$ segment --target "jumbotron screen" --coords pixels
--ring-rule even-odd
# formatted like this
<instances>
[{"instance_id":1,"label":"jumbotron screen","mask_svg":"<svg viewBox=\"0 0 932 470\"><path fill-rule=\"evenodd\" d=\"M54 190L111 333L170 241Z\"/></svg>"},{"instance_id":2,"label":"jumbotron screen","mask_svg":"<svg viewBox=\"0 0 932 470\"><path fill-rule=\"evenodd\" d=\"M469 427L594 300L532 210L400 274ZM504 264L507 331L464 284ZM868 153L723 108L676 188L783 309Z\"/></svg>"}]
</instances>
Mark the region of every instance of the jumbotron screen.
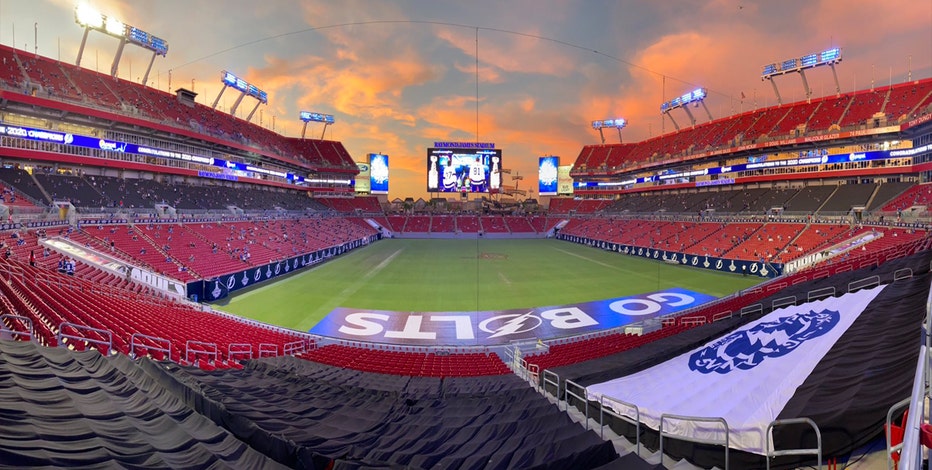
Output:
<instances>
[{"instance_id":1,"label":"jumbotron screen","mask_svg":"<svg viewBox=\"0 0 932 470\"><path fill-rule=\"evenodd\" d=\"M428 148L427 159L427 192L457 192L480 193L498 192L501 188L502 151L498 149L435 148Z\"/></svg>"}]
</instances>

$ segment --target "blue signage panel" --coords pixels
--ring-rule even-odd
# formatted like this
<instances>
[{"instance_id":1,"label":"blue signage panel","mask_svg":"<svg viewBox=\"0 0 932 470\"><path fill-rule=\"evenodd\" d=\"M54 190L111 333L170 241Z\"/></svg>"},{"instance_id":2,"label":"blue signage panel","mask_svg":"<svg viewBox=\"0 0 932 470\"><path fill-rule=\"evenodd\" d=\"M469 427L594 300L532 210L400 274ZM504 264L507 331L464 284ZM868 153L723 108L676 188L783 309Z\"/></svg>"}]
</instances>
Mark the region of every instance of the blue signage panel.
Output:
<instances>
[{"instance_id":1,"label":"blue signage panel","mask_svg":"<svg viewBox=\"0 0 932 470\"><path fill-rule=\"evenodd\" d=\"M638 246L618 244L589 238L570 235L559 234L556 238L576 243L583 244L610 251L677 264L738 274L750 275L768 278L779 277L783 272L783 264L760 261L749 261L690 254Z\"/></svg>"},{"instance_id":2,"label":"blue signage panel","mask_svg":"<svg viewBox=\"0 0 932 470\"><path fill-rule=\"evenodd\" d=\"M332 257L362 246L367 245L378 237L373 236L344 243L333 247L271 263L219 276L211 279L192 281L187 284L187 296L199 301L210 302L225 298L231 293L300 269L304 267L311 266Z\"/></svg>"},{"instance_id":3,"label":"blue signage panel","mask_svg":"<svg viewBox=\"0 0 932 470\"><path fill-rule=\"evenodd\" d=\"M539 158L539 172L538 179L539 183L538 194L542 196L549 195L556 195L558 187L558 169L560 162L558 156L545 156Z\"/></svg>"},{"instance_id":4,"label":"blue signage panel","mask_svg":"<svg viewBox=\"0 0 932 470\"><path fill-rule=\"evenodd\" d=\"M387 155L381 154L369 154L370 174L370 192L373 194L388 194L389 190L389 159Z\"/></svg>"},{"instance_id":5,"label":"blue signage panel","mask_svg":"<svg viewBox=\"0 0 932 470\"><path fill-rule=\"evenodd\" d=\"M495 311L467 312L403 312L341 308L335 309L311 330L312 334L349 340L409 345L500 345L512 342L555 338L615 328L697 306L715 299L715 297L678 288L657 292L571 305Z\"/></svg>"},{"instance_id":6,"label":"blue signage panel","mask_svg":"<svg viewBox=\"0 0 932 470\"><path fill-rule=\"evenodd\" d=\"M256 173L280 177L295 182L304 182L304 178L298 175L253 166L242 163L201 156L175 151L149 147L135 144L68 133L25 127L0 125L0 135L6 135L35 141L48 142L120 153L124 153L186 161L233 170ZM216 177L209 174L207 177Z\"/></svg>"}]
</instances>

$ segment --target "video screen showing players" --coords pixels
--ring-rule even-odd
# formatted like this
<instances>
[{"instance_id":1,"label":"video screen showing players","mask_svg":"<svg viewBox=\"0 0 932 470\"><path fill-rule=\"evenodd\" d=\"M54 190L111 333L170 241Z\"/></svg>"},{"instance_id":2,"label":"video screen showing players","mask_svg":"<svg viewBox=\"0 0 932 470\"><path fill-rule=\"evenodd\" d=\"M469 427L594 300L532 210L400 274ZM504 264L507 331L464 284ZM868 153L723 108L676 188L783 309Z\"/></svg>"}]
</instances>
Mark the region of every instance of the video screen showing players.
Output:
<instances>
[{"instance_id":1,"label":"video screen showing players","mask_svg":"<svg viewBox=\"0 0 932 470\"><path fill-rule=\"evenodd\" d=\"M428 192L453 192L486 193L499 190L501 186L501 172L502 162L500 149L490 150L466 149L445 149L429 148L427 156L427 186Z\"/></svg>"}]
</instances>

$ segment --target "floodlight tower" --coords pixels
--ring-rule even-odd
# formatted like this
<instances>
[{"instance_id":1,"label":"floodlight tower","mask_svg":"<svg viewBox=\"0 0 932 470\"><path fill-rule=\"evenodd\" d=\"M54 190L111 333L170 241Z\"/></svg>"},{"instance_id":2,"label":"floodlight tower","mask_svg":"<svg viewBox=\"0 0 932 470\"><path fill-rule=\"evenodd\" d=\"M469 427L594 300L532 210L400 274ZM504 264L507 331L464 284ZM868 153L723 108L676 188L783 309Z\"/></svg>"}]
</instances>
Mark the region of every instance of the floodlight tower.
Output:
<instances>
[{"instance_id":1,"label":"floodlight tower","mask_svg":"<svg viewBox=\"0 0 932 470\"><path fill-rule=\"evenodd\" d=\"M603 128L613 128L617 129L619 141L619 143L622 143L621 129L627 126L627 121L623 118L617 118L615 119L596 120L591 122L592 128L599 131L602 144L605 144L605 138L603 132Z\"/></svg>"},{"instance_id":2,"label":"floodlight tower","mask_svg":"<svg viewBox=\"0 0 932 470\"><path fill-rule=\"evenodd\" d=\"M80 4L75 7L75 22L85 28L75 65L80 66L89 32L93 30L117 38L120 42L111 67L111 76L117 76L119 64L125 45L129 43L143 48L153 52L142 80L143 84L147 83L156 56L167 56L168 43L164 40L133 26L128 25L114 18L108 17L85 4Z\"/></svg>"},{"instance_id":3,"label":"floodlight tower","mask_svg":"<svg viewBox=\"0 0 932 470\"><path fill-rule=\"evenodd\" d=\"M821 66L828 65L832 70L833 75L836 87L836 96L840 94L840 87L835 66L842 61L841 48L833 48L817 53L808 54L798 59L794 58L772 63L763 66L761 78L764 80L769 80L774 90L778 104L782 104L782 99L774 79L775 77L792 72L798 72L801 78L807 100L811 98L812 92L805 74L805 70Z\"/></svg>"},{"instance_id":4,"label":"floodlight tower","mask_svg":"<svg viewBox=\"0 0 932 470\"><path fill-rule=\"evenodd\" d=\"M707 89L703 88L693 90L662 104L660 108L661 114L669 117L676 130L680 129L679 125L672 116L671 111L678 108L682 108L685 112L690 120L691 125L695 126L697 121L687 105L692 103L697 107L701 104L707 115L709 121L714 119L704 101L707 96Z\"/></svg>"},{"instance_id":5,"label":"floodlight tower","mask_svg":"<svg viewBox=\"0 0 932 470\"><path fill-rule=\"evenodd\" d=\"M300 120L304 122L301 139L304 139L306 134L307 127L309 122L320 122L325 124L321 135L321 140L323 140L327 127L335 122L333 115L305 111L301 111L299 116Z\"/></svg>"},{"instance_id":6,"label":"floodlight tower","mask_svg":"<svg viewBox=\"0 0 932 470\"><path fill-rule=\"evenodd\" d=\"M246 118L247 123L251 118L260 105L267 103L267 93L259 89L255 86L227 71L221 71L221 81L223 85L212 106L215 109L223 93L227 87L233 88L241 92L230 110L230 114L233 115L245 96L250 96L257 99L257 103Z\"/></svg>"}]
</instances>

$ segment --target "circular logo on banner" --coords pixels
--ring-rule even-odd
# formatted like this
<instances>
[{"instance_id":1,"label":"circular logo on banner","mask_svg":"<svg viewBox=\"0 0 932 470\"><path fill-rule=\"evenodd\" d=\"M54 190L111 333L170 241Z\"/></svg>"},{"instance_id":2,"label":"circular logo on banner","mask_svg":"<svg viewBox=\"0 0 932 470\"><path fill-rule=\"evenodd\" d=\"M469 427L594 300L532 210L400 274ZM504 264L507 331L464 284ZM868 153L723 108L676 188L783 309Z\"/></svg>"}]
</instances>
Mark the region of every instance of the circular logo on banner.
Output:
<instances>
[{"instance_id":1,"label":"circular logo on banner","mask_svg":"<svg viewBox=\"0 0 932 470\"><path fill-rule=\"evenodd\" d=\"M542 320L531 312L524 314L513 314L501 315L489 318L479 323L479 329L490 334L489 338L513 335L530 331L538 327L542 324Z\"/></svg>"},{"instance_id":2,"label":"circular logo on banner","mask_svg":"<svg viewBox=\"0 0 932 470\"><path fill-rule=\"evenodd\" d=\"M769 358L781 357L791 352L807 341L823 335L836 326L841 318L838 311L823 310L817 313L811 310L806 313L799 313L768 322L762 322L744 331L737 331L714 342L692 354L689 359L689 369L705 374L716 373L725 374L738 369L745 370L752 369Z\"/></svg>"}]
</instances>

